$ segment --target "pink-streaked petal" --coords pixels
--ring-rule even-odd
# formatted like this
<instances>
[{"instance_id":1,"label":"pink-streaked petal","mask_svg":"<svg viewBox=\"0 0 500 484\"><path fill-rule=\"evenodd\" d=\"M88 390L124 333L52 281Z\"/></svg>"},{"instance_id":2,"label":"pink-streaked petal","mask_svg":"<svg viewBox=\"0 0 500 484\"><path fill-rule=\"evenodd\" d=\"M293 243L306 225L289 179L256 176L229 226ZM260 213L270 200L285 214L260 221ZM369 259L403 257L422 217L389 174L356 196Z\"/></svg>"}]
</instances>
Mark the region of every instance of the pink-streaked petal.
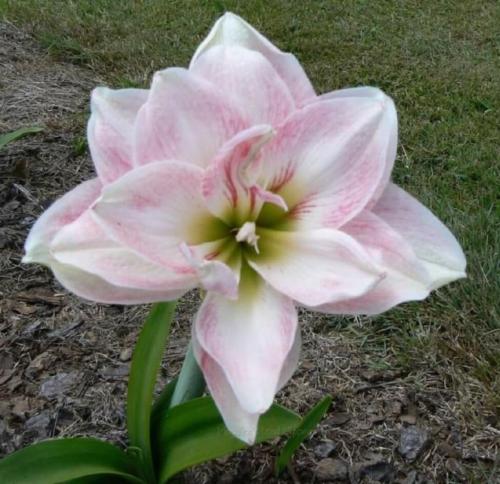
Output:
<instances>
[{"instance_id":1,"label":"pink-streaked petal","mask_svg":"<svg viewBox=\"0 0 500 484\"><path fill-rule=\"evenodd\" d=\"M134 169L113 183L105 187L100 198L93 207L93 211L111 238L136 251L153 262L163 265L181 273L194 271L180 252L179 246L183 241L190 245L212 240L208 231L213 223L220 223L206 210L201 193L202 170L194 165L177 162L156 162Z\"/></svg>"},{"instance_id":2,"label":"pink-streaked petal","mask_svg":"<svg viewBox=\"0 0 500 484\"><path fill-rule=\"evenodd\" d=\"M463 251L453 234L431 211L402 189L393 184L389 184L372 211L381 218L394 229L411 245L417 256L424 264L431 278L431 289L437 288L454 280L465 277L466 261Z\"/></svg>"},{"instance_id":3,"label":"pink-streaked petal","mask_svg":"<svg viewBox=\"0 0 500 484\"><path fill-rule=\"evenodd\" d=\"M290 216L297 230L306 230L327 226L336 229L358 214L375 195L385 174L389 149L391 145L392 118L395 114L394 105L388 97L383 98L363 97L348 97L313 103L292 115L285 124L277 129L277 135L263 149L263 156L266 161L263 165L266 172L263 178L269 190L282 196L290 209Z\"/></svg>"},{"instance_id":4,"label":"pink-streaked petal","mask_svg":"<svg viewBox=\"0 0 500 484\"><path fill-rule=\"evenodd\" d=\"M398 124L397 113L395 109L387 109L384 113L385 118L383 122L389 140L386 152L386 161L383 175L373 195L366 208L371 208L381 196L390 179L396 156L398 140ZM314 99L313 102L337 99L342 98L370 98L376 100L384 101L387 97L380 89L368 86L357 87L338 90L323 94Z\"/></svg>"},{"instance_id":5,"label":"pink-streaked petal","mask_svg":"<svg viewBox=\"0 0 500 484\"><path fill-rule=\"evenodd\" d=\"M60 263L71 266L94 275L115 286L159 292L164 291L179 291L184 292L197 286L198 279L194 270L190 273L179 274L151 262L132 251L110 239L101 227L93 218L91 211L87 211L75 221L61 229L55 237L50 246L51 255Z\"/></svg>"},{"instance_id":6,"label":"pink-streaked petal","mask_svg":"<svg viewBox=\"0 0 500 484\"><path fill-rule=\"evenodd\" d=\"M81 184L56 201L41 215L32 228L25 243L25 255L22 261L28 263L33 262L42 263L46 263L52 259L49 253L49 245L55 235L61 228L77 219L96 199L100 194L102 187L101 182L97 179L92 179Z\"/></svg>"},{"instance_id":7,"label":"pink-streaked petal","mask_svg":"<svg viewBox=\"0 0 500 484\"><path fill-rule=\"evenodd\" d=\"M72 266L63 264L53 261L51 268L56 278L66 289L80 297L91 301L109 304L113 304L132 305L163 301L174 300L180 297L184 294L185 290L172 290L150 291L133 288L128 288L115 286L95 275L86 272Z\"/></svg>"},{"instance_id":8,"label":"pink-streaked petal","mask_svg":"<svg viewBox=\"0 0 500 484\"><path fill-rule=\"evenodd\" d=\"M140 109L135 126L134 164L141 165L152 162L173 159L202 166L208 165L221 145L236 133L247 126L239 111L229 103L228 98L209 82L182 68L170 68L156 73L153 79L151 90L147 101Z\"/></svg>"},{"instance_id":9,"label":"pink-streaked petal","mask_svg":"<svg viewBox=\"0 0 500 484\"><path fill-rule=\"evenodd\" d=\"M285 82L293 96L297 106L301 106L316 95L306 74L297 59L291 54L282 52L267 39L240 17L231 13L226 13L217 21L208 35L200 45L196 51L191 62L191 66L203 55L215 46L238 46L259 52L267 58L277 72Z\"/></svg>"},{"instance_id":10,"label":"pink-streaked petal","mask_svg":"<svg viewBox=\"0 0 500 484\"><path fill-rule=\"evenodd\" d=\"M265 202L275 203L282 207L286 205L280 197L264 190L254 182L261 170L260 148L272 138L273 130L269 125L257 125L239 133L221 148L213 162L205 171L202 183L202 190L206 205L213 215L229 224L241 224L258 213Z\"/></svg>"},{"instance_id":11,"label":"pink-streaked petal","mask_svg":"<svg viewBox=\"0 0 500 484\"><path fill-rule=\"evenodd\" d=\"M228 430L238 438L249 445L252 445L255 441L260 413L251 413L247 411L241 406L222 369L210 355L201 348L193 331L193 336L192 340L194 353L198 363L203 372L208 388L216 404Z\"/></svg>"},{"instance_id":12,"label":"pink-streaked petal","mask_svg":"<svg viewBox=\"0 0 500 484\"><path fill-rule=\"evenodd\" d=\"M288 88L267 59L259 52L236 46L227 46L221 45L210 49L192 63L190 71L211 82L216 86L239 107L245 118L253 124L259 124L263 123L273 125L281 123L295 108L295 104Z\"/></svg>"},{"instance_id":13,"label":"pink-streaked petal","mask_svg":"<svg viewBox=\"0 0 500 484\"><path fill-rule=\"evenodd\" d=\"M320 311L339 314L362 314L373 315L381 313L400 303L413 300L421 300L428 296L431 289L431 281L430 276L425 266L418 258L410 245L405 239L378 216L368 211L364 211L347 224L343 226L342 230L360 242L377 264L384 269L386 276L377 286L363 296L314 308Z\"/></svg>"},{"instance_id":14,"label":"pink-streaked petal","mask_svg":"<svg viewBox=\"0 0 500 484\"><path fill-rule=\"evenodd\" d=\"M212 293L208 293L197 314L195 324L196 337L201 347L222 369L241 407L250 414L265 412L271 405L279 385L282 369L294 342L297 325L297 315L293 302L266 284L251 270L247 267L240 283L240 292L238 300L232 301Z\"/></svg>"},{"instance_id":15,"label":"pink-streaked petal","mask_svg":"<svg viewBox=\"0 0 500 484\"><path fill-rule=\"evenodd\" d=\"M140 107L146 102L148 90L139 89L127 89L113 90L99 86L92 92L91 103L91 116L89 120L87 130L89 146L98 176L103 183L109 183L131 169L133 161L133 137L135 120Z\"/></svg>"},{"instance_id":16,"label":"pink-streaked petal","mask_svg":"<svg viewBox=\"0 0 500 484\"><path fill-rule=\"evenodd\" d=\"M277 290L304 305L316 306L359 296L370 290L380 281L384 274L382 269L377 266L368 253L357 241L343 232L327 229L304 232L290 232L259 229L261 254L249 256L249 264L271 285Z\"/></svg>"}]
</instances>

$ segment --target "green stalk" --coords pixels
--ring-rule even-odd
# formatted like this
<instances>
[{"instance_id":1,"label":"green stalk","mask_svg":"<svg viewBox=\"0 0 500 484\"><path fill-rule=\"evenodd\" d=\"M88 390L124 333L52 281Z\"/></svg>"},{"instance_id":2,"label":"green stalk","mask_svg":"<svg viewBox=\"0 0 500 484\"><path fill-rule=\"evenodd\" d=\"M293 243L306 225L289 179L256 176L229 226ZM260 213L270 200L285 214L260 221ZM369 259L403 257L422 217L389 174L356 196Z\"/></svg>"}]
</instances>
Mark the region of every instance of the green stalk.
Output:
<instances>
[{"instance_id":1,"label":"green stalk","mask_svg":"<svg viewBox=\"0 0 500 484\"><path fill-rule=\"evenodd\" d=\"M205 383L203 375L195 359L192 346L192 342L190 342L187 349L185 358L180 372L177 381L170 403L169 408L171 408L182 403L200 396L204 393L205 387Z\"/></svg>"}]
</instances>

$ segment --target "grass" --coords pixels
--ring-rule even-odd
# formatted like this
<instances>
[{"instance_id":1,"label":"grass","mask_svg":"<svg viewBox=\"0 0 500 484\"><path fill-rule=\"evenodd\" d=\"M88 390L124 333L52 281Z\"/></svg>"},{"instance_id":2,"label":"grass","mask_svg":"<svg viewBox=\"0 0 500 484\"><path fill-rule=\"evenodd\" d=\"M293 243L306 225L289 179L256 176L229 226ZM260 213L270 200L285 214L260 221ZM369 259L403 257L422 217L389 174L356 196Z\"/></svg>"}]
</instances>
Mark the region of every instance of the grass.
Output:
<instances>
[{"instance_id":1,"label":"grass","mask_svg":"<svg viewBox=\"0 0 500 484\"><path fill-rule=\"evenodd\" d=\"M485 415L500 417L500 321L497 301L500 294L498 271L500 227L498 207L499 163L498 143L500 98L497 91L500 74L500 5L498 1L476 0L340 1L195 1L131 0L119 2L111 0L0 0L0 16L30 30L56 59L88 66L113 87L145 86L155 70L174 65L186 66L195 48L218 16L227 9L243 16L282 48L296 54L310 76L318 92L365 84L379 86L395 99L400 119L400 143L394 179L433 210L453 231L463 246L468 259L468 278L440 290L423 303L408 304L359 325L353 325L351 320L325 319L325 331L335 329L356 340L374 367L393 366L410 369L431 368L463 397L464 411L480 424ZM80 149L81 142L76 140L75 149Z\"/></svg>"}]
</instances>

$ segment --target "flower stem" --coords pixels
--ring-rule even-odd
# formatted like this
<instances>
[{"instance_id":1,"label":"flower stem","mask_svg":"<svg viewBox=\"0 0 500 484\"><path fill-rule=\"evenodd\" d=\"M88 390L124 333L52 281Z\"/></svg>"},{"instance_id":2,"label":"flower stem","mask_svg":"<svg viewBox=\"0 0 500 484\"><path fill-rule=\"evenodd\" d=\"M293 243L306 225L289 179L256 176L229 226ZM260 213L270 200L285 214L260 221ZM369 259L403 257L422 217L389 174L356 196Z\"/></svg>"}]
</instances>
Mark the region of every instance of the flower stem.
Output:
<instances>
[{"instance_id":1,"label":"flower stem","mask_svg":"<svg viewBox=\"0 0 500 484\"><path fill-rule=\"evenodd\" d=\"M178 378L176 386L170 402L169 408L171 408L182 403L200 396L204 393L205 387L205 383L203 375L195 359L192 346L192 342L190 342L187 349L185 358L180 372Z\"/></svg>"}]
</instances>

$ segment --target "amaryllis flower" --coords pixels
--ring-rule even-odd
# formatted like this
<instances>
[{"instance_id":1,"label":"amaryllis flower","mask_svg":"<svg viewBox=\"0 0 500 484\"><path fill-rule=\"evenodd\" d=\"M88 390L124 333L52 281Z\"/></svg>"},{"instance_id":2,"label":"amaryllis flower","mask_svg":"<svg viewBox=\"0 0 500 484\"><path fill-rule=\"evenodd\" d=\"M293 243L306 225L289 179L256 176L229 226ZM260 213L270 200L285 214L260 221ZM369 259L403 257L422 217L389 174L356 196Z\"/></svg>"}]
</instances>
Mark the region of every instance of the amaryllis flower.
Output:
<instances>
[{"instance_id":1,"label":"amaryllis flower","mask_svg":"<svg viewBox=\"0 0 500 484\"><path fill-rule=\"evenodd\" d=\"M465 260L461 248L449 230L424 206L389 180L397 147L397 117L393 101L378 89L367 87L342 90L318 96L296 58L279 50L239 17L228 13L219 20L197 50L188 69L171 68L155 73L150 90L97 88L92 95L88 141L98 177L80 185L52 205L38 220L27 239L25 261L46 264L65 287L83 298L106 303L132 304L173 299L198 286L207 292L193 324L193 339L196 356L211 392L229 429L245 442L253 442L259 416L269 408L276 393L290 377L297 364L300 345L296 305L334 314L377 314L405 301L424 299L432 289L464 276Z\"/></svg>"}]
</instances>

